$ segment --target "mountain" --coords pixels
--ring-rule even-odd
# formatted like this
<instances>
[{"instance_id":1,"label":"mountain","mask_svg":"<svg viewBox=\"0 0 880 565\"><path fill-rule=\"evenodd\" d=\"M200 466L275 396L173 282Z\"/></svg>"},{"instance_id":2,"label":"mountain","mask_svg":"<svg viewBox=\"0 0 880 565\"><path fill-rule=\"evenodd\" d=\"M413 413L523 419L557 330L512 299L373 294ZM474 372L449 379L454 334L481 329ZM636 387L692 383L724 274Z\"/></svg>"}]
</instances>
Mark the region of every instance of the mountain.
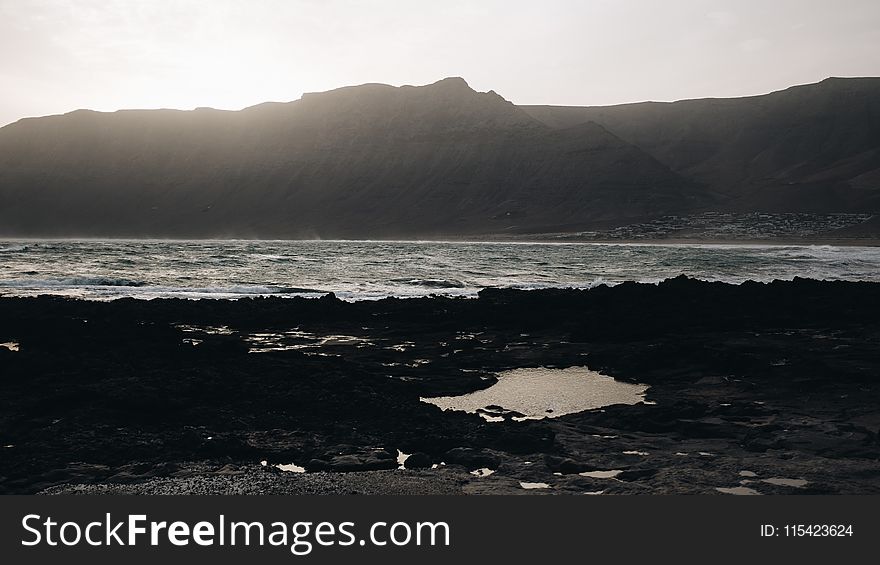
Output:
<instances>
[{"instance_id":1,"label":"mountain","mask_svg":"<svg viewBox=\"0 0 880 565\"><path fill-rule=\"evenodd\" d=\"M880 78L831 78L816 84L798 86L766 95L728 99L703 99L665 103L649 102L603 107L520 106L526 113L553 128L568 129L579 124L595 122L647 152L679 174L706 187L715 198L714 208L737 211L788 212L880 212Z\"/></svg>"},{"instance_id":2,"label":"mountain","mask_svg":"<svg viewBox=\"0 0 880 565\"><path fill-rule=\"evenodd\" d=\"M493 92L477 93L458 77L419 87L370 84L305 95L295 102L263 104L235 112L201 108L193 111L133 110L104 113L82 110L59 116L25 119L0 129L0 236L106 236L320 238L349 237L432 237L572 230L599 224L613 224L695 208L709 202L700 184L684 178L654 157L594 122L579 119L570 128L547 125Z\"/></svg>"},{"instance_id":3,"label":"mountain","mask_svg":"<svg viewBox=\"0 0 880 565\"><path fill-rule=\"evenodd\" d=\"M0 130L0 236L64 236L338 238L444 237L576 231L609 227L695 212L880 213L880 78L831 79L762 96L594 107L515 106L494 92L474 92L462 78L448 78L430 85L395 87L374 83L309 94L290 103L268 103L233 112L201 108L193 111L133 110L104 113L82 110L63 115L21 120ZM874 220L852 232L877 232Z\"/></svg>"}]
</instances>

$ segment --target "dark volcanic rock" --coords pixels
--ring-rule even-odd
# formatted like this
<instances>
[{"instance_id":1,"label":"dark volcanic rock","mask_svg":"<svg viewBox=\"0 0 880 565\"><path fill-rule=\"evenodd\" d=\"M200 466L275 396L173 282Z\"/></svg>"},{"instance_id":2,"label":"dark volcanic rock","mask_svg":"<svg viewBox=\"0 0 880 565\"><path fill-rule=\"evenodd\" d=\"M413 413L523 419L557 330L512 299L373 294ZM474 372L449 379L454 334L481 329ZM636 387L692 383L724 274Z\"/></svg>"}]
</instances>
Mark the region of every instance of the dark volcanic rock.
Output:
<instances>
[{"instance_id":1,"label":"dark volcanic rock","mask_svg":"<svg viewBox=\"0 0 880 565\"><path fill-rule=\"evenodd\" d=\"M634 469L632 470L625 470L618 474L615 478L622 481L636 481L652 477L659 472L655 469Z\"/></svg>"},{"instance_id":2,"label":"dark volcanic rock","mask_svg":"<svg viewBox=\"0 0 880 565\"><path fill-rule=\"evenodd\" d=\"M563 458L555 457L552 459L548 458L546 461L549 468L555 469L564 474L575 474L589 470L590 470L591 466L584 463L575 461L569 458Z\"/></svg>"},{"instance_id":3,"label":"dark volcanic rock","mask_svg":"<svg viewBox=\"0 0 880 565\"><path fill-rule=\"evenodd\" d=\"M397 467L397 463L393 456L383 449L363 449L351 448L349 453L344 453L329 457L329 469L333 471L340 471L344 472L357 471L363 471L387 469L393 469Z\"/></svg>"},{"instance_id":4,"label":"dark volcanic rock","mask_svg":"<svg viewBox=\"0 0 880 565\"><path fill-rule=\"evenodd\" d=\"M303 467L308 471L325 471L330 469L330 465L327 461L320 459L310 459Z\"/></svg>"},{"instance_id":5,"label":"dark volcanic rock","mask_svg":"<svg viewBox=\"0 0 880 565\"><path fill-rule=\"evenodd\" d=\"M458 447L450 450L443 454L442 459L448 463L461 465L472 469L481 468L488 468L493 469L497 468L500 463L500 459L496 456L483 450L464 447Z\"/></svg>"},{"instance_id":6,"label":"dark volcanic rock","mask_svg":"<svg viewBox=\"0 0 880 565\"><path fill-rule=\"evenodd\" d=\"M415 469L430 468L433 463L431 456L425 453L417 452L408 456L404 462L404 467L408 469Z\"/></svg>"},{"instance_id":7,"label":"dark volcanic rock","mask_svg":"<svg viewBox=\"0 0 880 565\"><path fill-rule=\"evenodd\" d=\"M880 430L877 344L880 340L880 284L804 281L736 285L677 279L656 285L630 284L586 290L484 290L476 300L440 298L349 303L336 299L175 300L88 302L48 297L29 299L0 298L0 337L21 343L19 352L0 355L0 493L30 493L58 485L91 483L138 484L146 481L187 479L184 462L197 462L199 471L225 480L262 462L302 464L308 471L357 472L382 468L389 473L443 473L443 469L396 471L397 445L415 453L406 467L445 462L450 473L466 476L465 492L519 492L518 481L548 483L552 492L710 492L744 482L760 492L880 493ZM463 394L492 385L491 375L515 367L583 365L625 381L648 384L647 404L617 405L543 420L488 422L476 414L441 410L419 398ZM249 354L244 335L295 328L319 336L352 335L376 345L358 347L330 340L310 356L296 350ZM230 326L230 335L197 334L204 343L192 348L180 327ZM443 356L459 335L479 333L480 346ZM578 475L594 469L625 471L619 481ZM803 479L807 486L787 487L761 481L775 477ZM496 471L490 478L467 475L480 467ZM390 345L413 342L401 351Z\"/></svg>"}]
</instances>

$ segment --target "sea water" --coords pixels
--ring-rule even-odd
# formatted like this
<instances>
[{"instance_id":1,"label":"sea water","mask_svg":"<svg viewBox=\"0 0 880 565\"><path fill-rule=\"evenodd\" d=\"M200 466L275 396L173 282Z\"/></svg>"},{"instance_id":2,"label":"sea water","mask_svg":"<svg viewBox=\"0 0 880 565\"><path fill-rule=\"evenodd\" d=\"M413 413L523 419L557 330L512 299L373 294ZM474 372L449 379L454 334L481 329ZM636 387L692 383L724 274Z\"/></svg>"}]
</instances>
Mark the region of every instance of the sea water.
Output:
<instances>
[{"instance_id":1,"label":"sea water","mask_svg":"<svg viewBox=\"0 0 880 565\"><path fill-rule=\"evenodd\" d=\"M766 281L799 277L829 280L880 281L880 247L731 245L690 244L682 245L573 243L405 242L373 241L142 240L0 240L0 296L62 295L98 300L126 297L238 298L250 296L319 296L332 291L341 299L354 300L439 295L472 297L484 287L539 288L585 288L631 281L655 283L682 274L704 280L740 283L747 280Z\"/></svg>"}]
</instances>

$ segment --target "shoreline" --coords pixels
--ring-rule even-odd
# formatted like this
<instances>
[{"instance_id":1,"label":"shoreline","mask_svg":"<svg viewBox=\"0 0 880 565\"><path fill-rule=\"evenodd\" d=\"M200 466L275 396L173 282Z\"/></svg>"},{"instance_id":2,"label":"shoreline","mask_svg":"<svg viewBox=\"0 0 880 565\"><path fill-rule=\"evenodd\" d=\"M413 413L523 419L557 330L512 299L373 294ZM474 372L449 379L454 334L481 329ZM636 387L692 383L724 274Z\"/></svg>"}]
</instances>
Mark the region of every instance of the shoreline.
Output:
<instances>
[{"instance_id":1,"label":"shoreline","mask_svg":"<svg viewBox=\"0 0 880 565\"><path fill-rule=\"evenodd\" d=\"M880 494L880 384L880 362L874 346L880 338L880 283L797 281L734 285L678 277L656 285L630 283L587 290L538 290L484 289L475 301L443 297L349 303L334 298L189 301L177 299L95 302L56 297L0 298L0 342L15 342L16 350L0 347L0 493L360 493L587 494L716 494L742 488L764 494ZM539 420L488 422L476 414L441 410L419 398L466 394L492 386L499 372L515 368L585 366L623 382L647 384L646 403L615 405ZM294 463L308 472L280 474L273 466ZM398 451L414 456L398 470ZM471 473L484 468L494 471L487 477ZM549 486L528 490L522 483Z\"/></svg>"},{"instance_id":2,"label":"shoreline","mask_svg":"<svg viewBox=\"0 0 880 565\"><path fill-rule=\"evenodd\" d=\"M880 237L848 238L762 238L753 239L749 238L737 239L711 238L606 238L584 239L565 239L565 234L561 234L557 237L535 237L526 235L505 237L501 236L490 236L485 239L461 240L452 239L444 242L453 243L512 243L535 244L572 244L627 245L687 246L727 246L808 247L812 246L875 247L880 246Z\"/></svg>"},{"instance_id":3,"label":"shoreline","mask_svg":"<svg viewBox=\"0 0 880 565\"><path fill-rule=\"evenodd\" d=\"M706 239L686 238L621 238L565 239L561 237L514 236L493 235L491 236L463 236L459 238L449 236L435 239L333 239L217 238L199 238L115 237L8 237L0 236L0 242L20 243L33 242L231 242L350 243L474 244L577 245L595 244L600 245L692 246L735 246L800 247L823 246L856 247L880 247L880 236L861 238L818 238L812 239L790 238L741 239L710 238Z\"/></svg>"}]
</instances>

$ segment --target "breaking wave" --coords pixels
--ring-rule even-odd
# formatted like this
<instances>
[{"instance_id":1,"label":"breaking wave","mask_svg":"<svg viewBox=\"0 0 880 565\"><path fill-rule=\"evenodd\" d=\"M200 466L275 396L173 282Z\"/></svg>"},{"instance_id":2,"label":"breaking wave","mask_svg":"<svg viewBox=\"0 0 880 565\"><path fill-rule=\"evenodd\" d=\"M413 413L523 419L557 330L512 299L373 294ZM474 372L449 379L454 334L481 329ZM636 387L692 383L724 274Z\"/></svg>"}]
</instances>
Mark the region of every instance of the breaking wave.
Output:
<instances>
[{"instance_id":1,"label":"breaking wave","mask_svg":"<svg viewBox=\"0 0 880 565\"><path fill-rule=\"evenodd\" d=\"M453 279L393 279L391 283L400 283L408 285L439 289L448 288L463 288L467 285L461 281Z\"/></svg>"}]
</instances>

